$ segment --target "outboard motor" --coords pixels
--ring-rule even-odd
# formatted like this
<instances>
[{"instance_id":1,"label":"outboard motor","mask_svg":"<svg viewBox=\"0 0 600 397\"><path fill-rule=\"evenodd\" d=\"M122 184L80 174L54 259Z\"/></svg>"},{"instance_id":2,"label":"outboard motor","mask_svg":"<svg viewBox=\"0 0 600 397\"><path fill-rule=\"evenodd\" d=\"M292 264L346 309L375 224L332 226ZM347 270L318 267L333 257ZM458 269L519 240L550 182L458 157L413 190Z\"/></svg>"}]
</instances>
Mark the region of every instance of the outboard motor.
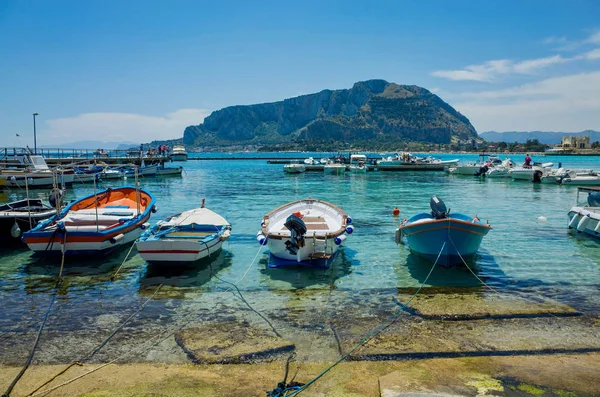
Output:
<instances>
[{"instance_id":1,"label":"outboard motor","mask_svg":"<svg viewBox=\"0 0 600 397\"><path fill-rule=\"evenodd\" d=\"M589 193L587 200L589 205L592 207L600 207L600 192L591 192L593 193Z\"/></svg>"},{"instance_id":2,"label":"outboard motor","mask_svg":"<svg viewBox=\"0 0 600 397\"><path fill-rule=\"evenodd\" d=\"M432 218L437 219L444 219L448 217L448 212L444 202L435 195L433 195L430 200L431 214Z\"/></svg>"},{"instance_id":3,"label":"outboard motor","mask_svg":"<svg viewBox=\"0 0 600 397\"><path fill-rule=\"evenodd\" d=\"M305 243L304 237L307 231L307 227L300 217L292 214L286 220L284 225L291 233L291 238L285 243L287 251L291 253L292 255L296 255L299 248L304 247Z\"/></svg>"},{"instance_id":4,"label":"outboard motor","mask_svg":"<svg viewBox=\"0 0 600 397\"><path fill-rule=\"evenodd\" d=\"M485 175L489 169L487 165L484 165L473 175L478 176Z\"/></svg>"}]
</instances>

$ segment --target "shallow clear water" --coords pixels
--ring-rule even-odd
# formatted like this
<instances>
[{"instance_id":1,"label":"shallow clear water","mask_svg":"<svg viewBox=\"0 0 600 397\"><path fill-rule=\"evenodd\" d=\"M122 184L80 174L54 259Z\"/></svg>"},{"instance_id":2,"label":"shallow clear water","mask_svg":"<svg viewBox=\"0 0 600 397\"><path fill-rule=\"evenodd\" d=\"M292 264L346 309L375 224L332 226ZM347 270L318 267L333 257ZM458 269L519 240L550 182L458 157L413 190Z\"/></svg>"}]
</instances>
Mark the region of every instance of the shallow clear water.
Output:
<instances>
[{"instance_id":1,"label":"shallow clear water","mask_svg":"<svg viewBox=\"0 0 600 397\"><path fill-rule=\"evenodd\" d=\"M56 314L70 313L69 320L55 321L51 329L71 329L86 321L101 322L103 315L133 308L153 294L159 283L165 286L144 311L162 321L178 316L181 306L190 307L203 296L226 288L211 272L228 281L237 282L242 291L261 292L252 304L258 310L283 291L297 289L328 290L332 282L338 290L357 291L418 287L425 279L431 265L410 254L406 247L394 244L394 232L401 219L429 209L429 197L437 194L452 211L466 213L488 221L494 228L484 239L475 263L478 276L497 289L523 294L535 291L577 303L580 309L598 311L597 292L600 281L600 254L597 241L567 232L567 212L575 202L576 187L543 185L507 180L487 180L447 175L442 172L373 172L336 176L315 172L292 175L283 174L282 165L268 164L263 160L201 160L173 164L185 166L184 176L142 179L141 185L156 196L159 210L150 220L155 222L171 214L200 206L202 198L206 198L206 206L224 216L233 226L231 237L215 260L195 267L169 269L144 263L134 250L115 282L109 278L126 257L128 247L106 258L70 261L65 268L65 279L55 307ZM259 246L255 238L263 215L283 203L307 197L317 198L339 205L354 219L355 231L346 241L331 270L267 268L266 248ZM60 259L42 260L32 258L27 248L2 250L0 262L0 333L35 328L52 293ZM436 269L427 284L440 287L460 286L473 288L474 293L481 291L480 284L466 268ZM535 160L561 162L564 167L599 169L596 157L549 157ZM80 198L93 192L93 185L79 185L68 191L67 200ZM24 196L24 191L13 191L0 195L0 201L12 201ZM98 188L134 183L131 179L125 182L103 182ZM441 157L475 160L477 156L445 155ZM401 208L400 217L392 216L393 207ZM46 196L47 191L36 191L33 195ZM518 163L525 156L513 156Z\"/></svg>"}]
</instances>

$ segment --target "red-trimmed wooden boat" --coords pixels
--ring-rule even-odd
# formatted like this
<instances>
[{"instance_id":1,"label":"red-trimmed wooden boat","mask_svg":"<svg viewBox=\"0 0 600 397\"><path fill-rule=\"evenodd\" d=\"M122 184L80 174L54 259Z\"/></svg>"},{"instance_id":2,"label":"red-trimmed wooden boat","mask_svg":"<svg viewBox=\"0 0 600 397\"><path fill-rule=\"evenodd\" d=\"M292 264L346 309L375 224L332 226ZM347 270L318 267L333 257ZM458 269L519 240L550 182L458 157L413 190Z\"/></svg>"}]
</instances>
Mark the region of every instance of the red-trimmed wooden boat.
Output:
<instances>
[{"instance_id":1,"label":"red-trimmed wooden boat","mask_svg":"<svg viewBox=\"0 0 600 397\"><path fill-rule=\"evenodd\" d=\"M23 241L38 255L66 253L64 255L89 255L106 254L138 238L149 225L148 221L152 212L156 211L154 196L143 190L132 187L120 187L122 188L109 189L73 202L58 214L43 222L33 229L23 234Z\"/></svg>"}]
</instances>

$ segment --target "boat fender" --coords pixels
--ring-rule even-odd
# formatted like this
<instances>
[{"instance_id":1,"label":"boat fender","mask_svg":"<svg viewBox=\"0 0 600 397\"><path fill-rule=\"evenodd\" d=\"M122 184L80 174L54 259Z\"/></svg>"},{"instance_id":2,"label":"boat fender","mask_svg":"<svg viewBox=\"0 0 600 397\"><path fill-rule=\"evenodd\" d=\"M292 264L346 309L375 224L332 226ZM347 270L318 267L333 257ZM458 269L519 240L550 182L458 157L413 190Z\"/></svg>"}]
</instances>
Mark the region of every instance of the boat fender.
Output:
<instances>
[{"instance_id":1,"label":"boat fender","mask_svg":"<svg viewBox=\"0 0 600 397\"><path fill-rule=\"evenodd\" d=\"M336 245L341 245L346 239L347 238L346 235L341 235L337 237L336 237L334 241Z\"/></svg>"},{"instance_id":2,"label":"boat fender","mask_svg":"<svg viewBox=\"0 0 600 397\"><path fill-rule=\"evenodd\" d=\"M349 215L346 219L346 224L348 225L353 223L353 220Z\"/></svg>"},{"instance_id":3,"label":"boat fender","mask_svg":"<svg viewBox=\"0 0 600 397\"><path fill-rule=\"evenodd\" d=\"M141 224L140 227L141 230L145 230L149 227L149 223L143 223L145 224Z\"/></svg>"},{"instance_id":4,"label":"boat fender","mask_svg":"<svg viewBox=\"0 0 600 397\"><path fill-rule=\"evenodd\" d=\"M50 193L49 198L49 204L54 208L60 207L62 204L62 200L64 195L64 191L58 188L53 188Z\"/></svg>"},{"instance_id":5,"label":"boat fender","mask_svg":"<svg viewBox=\"0 0 600 397\"><path fill-rule=\"evenodd\" d=\"M571 219L568 225L569 230L570 229L574 227L579 221L581 214L577 213L575 213Z\"/></svg>"},{"instance_id":6,"label":"boat fender","mask_svg":"<svg viewBox=\"0 0 600 397\"><path fill-rule=\"evenodd\" d=\"M62 221L57 223L57 230L62 231L66 230L65 229L64 221L63 223Z\"/></svg>"},{"instance_id":7,"label":"boat fender","mask_svg":"<svg viewBox=\"0 0 600 397\"><path fill-rule=\"evenodd\" d=\"M395 232L395 240L396 244L401 244L402 242L402 233L401 229L397 229Z\"/></svg>"},{"instance_id":8,"label":"boat fender","mask_svg":"<svg viewBox=\"0 0 600 397\"><path fill-rule=\"evenodd\" d=\"M17 238L18 238L21 236L22 232L18 224L15 219L15 222L10 231L12 237Z\"/></svg>"},{"instance_id":9,"label":"boat fender","mask_svg":"<svg viewBox=\"0 0 600 397\"><path fill-rule=\"evenodd\" d=\"M597 224L594 229L594 231L597 235L600 231L600 221L598 221Z\"/></svg>"},{"instance_id":10,"label":"boat fender","mask_svg":"<svg viewBox=\"0 0 600 397\"><path fill-rule=\"evenodd\" d=\"M584 216L583 215L579 222L577 226L577 231L579 232L583 232L585 229L587 224L590 219L590 215L588 214Z\"/></svg>"},{"instance_id":11,"label":"boat fender","mask_svg":"<svg viewBox=\"0 0 600 397\"><path fill-rule=\"evenodd\" d=\"M354 226L352 225L350 225L346 227L346 233L348 234L352 234L354 231Z\"/></svg>"},{"instance_id":12,"label":"boat fender","mask_svg":"<svg viewBox=\"0 0 600 397\"><path fill-rule=\"evenodd\" d=\"M151 208L152 213L156 213L158 210L157 206L155 205L153 205L152 210Z\"/></svg>"},{"instance_id":13,"label":"boat fender","mask_svg":"<svg viewBox=\"0 0 600 397\"><path fill-rule=\"evenodd\" d=\"M109 241L111 244L115 244L120 241L123 240L124 236L122 233L120 234L115 236L109 239Z\"/></svg>"},{"instance_id":14,"label":"boat fender","mask_svg":"<svg viewBox=\"0 0 600 397\"><path fill-rule=\"evenodd\" d=\"M261 246L266 245L267 241L267 238L261 233L259 233L256 238L257 240Z\"/></svg>"},{"instance_id":15,"label":"boat fender","mask_svg":"<svg viewBox=\"0 0 600 397\"><path fill-rule=\"evenodd\" d=\"M231 235L230 230L227 229L221 234L219 238L222 242L227 240L230 236Z\"/></svg>"}]
</instances>

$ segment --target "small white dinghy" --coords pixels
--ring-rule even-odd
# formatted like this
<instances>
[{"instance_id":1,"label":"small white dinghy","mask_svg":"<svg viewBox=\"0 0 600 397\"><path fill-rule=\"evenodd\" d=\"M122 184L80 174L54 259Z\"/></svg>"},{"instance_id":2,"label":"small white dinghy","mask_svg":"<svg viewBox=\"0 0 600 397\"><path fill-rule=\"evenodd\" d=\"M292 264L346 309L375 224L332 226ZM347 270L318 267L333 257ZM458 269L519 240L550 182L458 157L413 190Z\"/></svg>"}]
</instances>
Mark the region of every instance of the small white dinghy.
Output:
<instances>
[{"instance_id":1,"label":"small white dinghy","mask_svg":"<svg viewBox=\"0 0 600 397\"><path fill-rule=\"evenodd\" d=\"M228 221L216 213L204 207L204 199L201 207L180 213L169 217L159 222L143 234L136 243L137 250L142 258L148 262L193 262L213 255L221 249L222 243L230 237L231 226Z\"/></svg>"},{"instance_id":2,"label":"small white dinghy","mask_svg":"<svg viewBox=\"0 0 600 397\"><path fill-rule=\"evenodd\" d=\"M355 228L351 224L352 220L342 209L330 203L323 201L309 198L288 203L268 213L264 216L261 229L256 236L260 245L268 244L271 256L268 267L277 267L289 265L300 265L323 268L329 267L335 256L339 247L346 238L346 234L351 234Z\"/></svg>"}]
</instances>

